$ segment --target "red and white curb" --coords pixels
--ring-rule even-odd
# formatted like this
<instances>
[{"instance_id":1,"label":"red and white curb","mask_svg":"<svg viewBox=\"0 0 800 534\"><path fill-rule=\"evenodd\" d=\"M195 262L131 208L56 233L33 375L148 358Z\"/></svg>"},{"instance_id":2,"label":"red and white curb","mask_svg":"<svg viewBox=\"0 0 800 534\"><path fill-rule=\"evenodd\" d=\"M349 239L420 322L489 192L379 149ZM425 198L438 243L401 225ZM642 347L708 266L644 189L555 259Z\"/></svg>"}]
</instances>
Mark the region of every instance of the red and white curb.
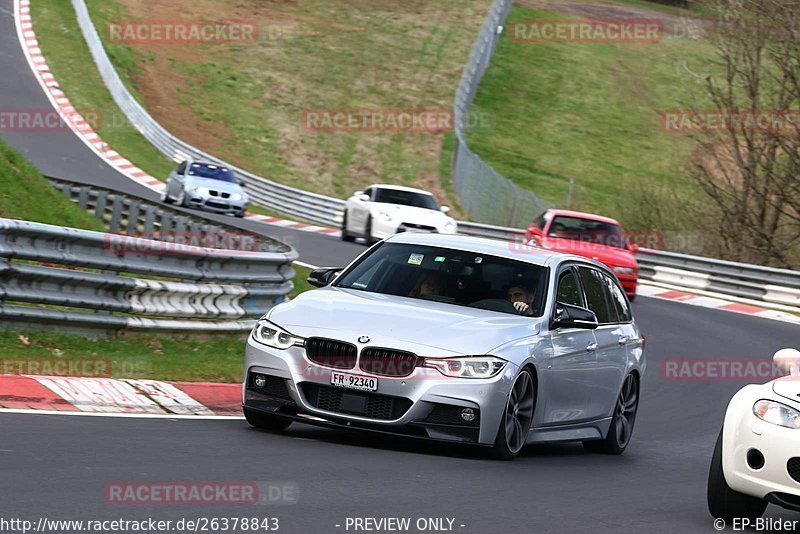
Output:
<instances>
[{"instance_id":1,"label":"red and white curb","mask_svg":"<svg viewBox=\"0 0 800 534\"><path fill-rule=\"evenodd\" d=\"M686 304L738 313L796 324L800 324L800 316L785 312L766 308L745 302L734 302L725 299L724 295L714 296L710 293L702 295L679 290L640 283L637 288L637 295L665 300L677 301Z\"/></svg>"},{"instance_id":2,"label":"red and white curb","mask_svg":"<svg viewBox=\"0 0 800 534\"><path fill-rule=\"evenodd\" d=\"M161 194L165 187L165 183L150 175L110 148L73 105L58 84L43 55L34 31L30 10L30 0L15 0L14 4L16 25L19 39L30 67L51 103L74 134L100 158L123 175ZM247 212L246 218L253 221L308 232L339 237L340 230Z\"/></svg>"},{"instance_id":3,"label":"red and white curb","mask_svg":"<svg viewBox=\"0 0 800 534\"><path fill-rule=\"evenodd\" d=\"M204 417L213 416L241 416L241 384L174 382L134 379L88 378L22 375L0 375L0 412L9 410L20 411L78 412L97 414L127 414L131 415Z\"/></svg>"}]
</instances>

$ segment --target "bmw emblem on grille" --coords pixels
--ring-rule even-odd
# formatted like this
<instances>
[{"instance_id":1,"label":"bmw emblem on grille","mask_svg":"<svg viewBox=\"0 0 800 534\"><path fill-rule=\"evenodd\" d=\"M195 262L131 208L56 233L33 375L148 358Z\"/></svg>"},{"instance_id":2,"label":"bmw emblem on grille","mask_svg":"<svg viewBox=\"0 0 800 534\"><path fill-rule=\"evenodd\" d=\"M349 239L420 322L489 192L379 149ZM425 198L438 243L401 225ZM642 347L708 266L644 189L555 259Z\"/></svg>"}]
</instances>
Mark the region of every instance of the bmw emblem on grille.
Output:
<instances>
[{"instance_id":1,"label":"bmw emblem on grille","mask_svg":"<svg viewBox=\"0 0 800 534\"><path fill-rule=\"evenodd\" d=\"M365 335L363 335L358 338L358 342L364 344L369 342L370 341L370 337Z\"/></svg>"}]
</instances>

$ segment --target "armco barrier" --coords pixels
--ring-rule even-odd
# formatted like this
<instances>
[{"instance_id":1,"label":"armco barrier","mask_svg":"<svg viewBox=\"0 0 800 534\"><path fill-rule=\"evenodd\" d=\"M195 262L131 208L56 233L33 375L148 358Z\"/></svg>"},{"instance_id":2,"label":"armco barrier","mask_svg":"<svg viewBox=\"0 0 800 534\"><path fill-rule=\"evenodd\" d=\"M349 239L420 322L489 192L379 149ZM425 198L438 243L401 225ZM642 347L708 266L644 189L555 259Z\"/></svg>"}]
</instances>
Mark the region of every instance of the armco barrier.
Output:
<instances>
[{"instance_id":1,"label":"armco barrier","mask_svg":"<svg viewBox=\"0 0 800 534\"><path fill-rule=\"evenodd\" d=\"M68 181L58 178L48 177L51 183L82 208L90 212L107 225L110 233L120 233L133 236L146 236L152 239L172 242L189 237L199 246L224 249L269 252L288 252L291 248L285 243L253 233L243 232L235 227L209 221L203 218L199 212L192 213L161 203L151 202L101 187Z\"/></svg>"},{"instance_id":2,"label":"armco barrier","mask_svg":"<svg viewBox=\"0 0 800 534\"><path fill-rule=\"evenodd\" d=\"M286 246L283 252L251 252L194 247L165 242L9 219L0 219L0 316L5 326L35 323L57 323L61 326L112 330L137 328L200 331L247 331L256 319L276 303L282 302L293 286L294 271L290 264L297 258L297 252Z\"/></svg>"}]
</instances>

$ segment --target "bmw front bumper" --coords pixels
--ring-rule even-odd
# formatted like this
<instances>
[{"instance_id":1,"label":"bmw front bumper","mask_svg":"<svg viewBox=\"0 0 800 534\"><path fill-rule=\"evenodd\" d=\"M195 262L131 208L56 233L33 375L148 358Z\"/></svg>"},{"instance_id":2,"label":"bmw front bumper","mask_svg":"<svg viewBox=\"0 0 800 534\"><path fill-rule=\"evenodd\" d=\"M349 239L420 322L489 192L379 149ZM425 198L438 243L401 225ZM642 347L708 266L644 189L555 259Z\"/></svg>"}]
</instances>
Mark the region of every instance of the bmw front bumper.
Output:
<instances>
[{"instance_id":1,"label":"bmw front bumper","mask_svg":"<svg viewBox=\"0 0 800 534\"><path fill-rule=\"evenodd\" d=\"M217 213L231 215L243 215L246 211L247 200L242 200L236 201L208 195L203 195L192 192L186 192L187 202L191 207Z\"/></svg>"},{"instance_id":2,"label":"bmw front bumper","mask_svg":"<svg viewBox=\"0 0 800 534\"><path fill-rule=\"evenodd\" d=\"M509 362L497 376L489 379L450 378L431 368L418 367L408 376L402 378L371 375L359 369L332 369L307 360L304 347L295 346L285 350L274 349L255 342L251 337L247 342L243 391L243 406L248 409L314 424L362 429L439 440L487 445L494 443L517 367ZM378 378L378 389L374 392L357 391L330 385L332 371ZM255 374L266 377L266 384L259 388L254 382ZM465 408L472 417L461 417Z\"/></svg>"}]
</instances>

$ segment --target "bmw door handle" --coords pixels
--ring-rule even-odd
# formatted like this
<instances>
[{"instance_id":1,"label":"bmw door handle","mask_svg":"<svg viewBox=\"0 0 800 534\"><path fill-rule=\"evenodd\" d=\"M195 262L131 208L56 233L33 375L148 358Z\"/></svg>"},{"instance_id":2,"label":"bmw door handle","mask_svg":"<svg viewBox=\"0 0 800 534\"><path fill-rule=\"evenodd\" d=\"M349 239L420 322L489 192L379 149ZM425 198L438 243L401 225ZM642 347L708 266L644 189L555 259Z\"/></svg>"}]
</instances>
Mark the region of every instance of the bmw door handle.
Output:
<instances>
[{"instance_id":1,"label":"bmw door handle","mask_svg":"<svg viewBox=\"0 0 800 534\"><path fill-rule=\"evenodd\" d=\"M629 342L628 338L624 337L620 337L618 340L619 345L625 345Z\"/></svg>"},{"instance_id":2,"label":"bmw door handle","mask_svg":"<svg viewBox=\"0 0 800 534\"><path fill-rule=\"evenodd\" d=\"M598 347L597 343L592 343L587 346L586 350L591 352L596 350Z\"/></svg>"}]
</instances>

